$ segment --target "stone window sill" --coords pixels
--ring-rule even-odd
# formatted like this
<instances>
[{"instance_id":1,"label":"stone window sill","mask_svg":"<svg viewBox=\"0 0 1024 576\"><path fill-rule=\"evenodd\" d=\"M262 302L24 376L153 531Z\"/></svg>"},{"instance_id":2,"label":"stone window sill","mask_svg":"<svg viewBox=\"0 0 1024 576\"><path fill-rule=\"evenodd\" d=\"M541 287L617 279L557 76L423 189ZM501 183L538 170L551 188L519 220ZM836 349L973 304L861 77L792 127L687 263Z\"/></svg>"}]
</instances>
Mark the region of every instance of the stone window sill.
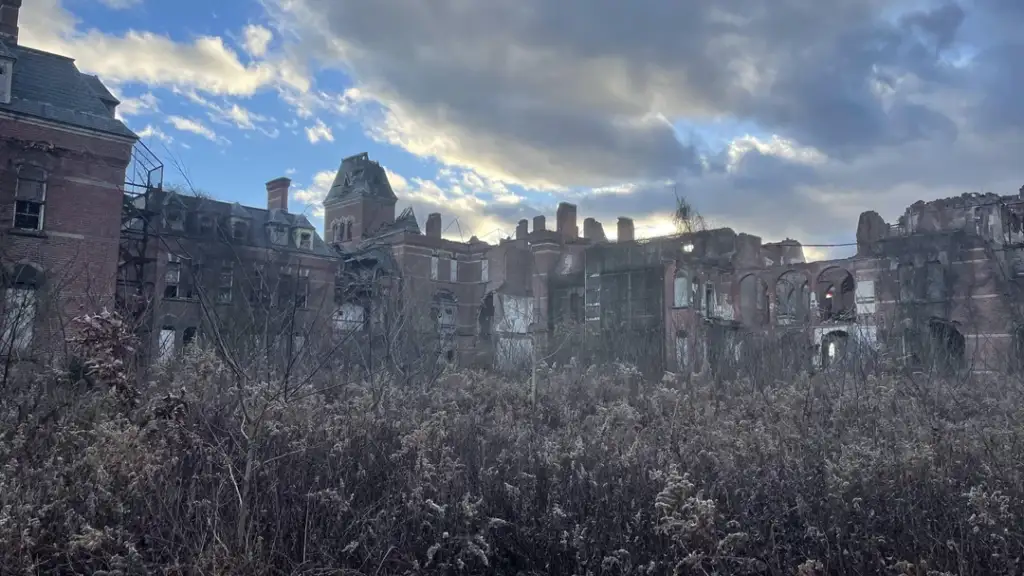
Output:
<instances>
[{"instance_id":1,"label":"stone window sill","mask_svg":"<svg viewBox=\"0 0 1024 576\"><path fill-rule=\"evenodd\" d=\"M28 237L47 238L48 236L45 231L40 230L36 230L15 228L12 228L7 231L12 235Z\"/></svg>"}]
</instances>

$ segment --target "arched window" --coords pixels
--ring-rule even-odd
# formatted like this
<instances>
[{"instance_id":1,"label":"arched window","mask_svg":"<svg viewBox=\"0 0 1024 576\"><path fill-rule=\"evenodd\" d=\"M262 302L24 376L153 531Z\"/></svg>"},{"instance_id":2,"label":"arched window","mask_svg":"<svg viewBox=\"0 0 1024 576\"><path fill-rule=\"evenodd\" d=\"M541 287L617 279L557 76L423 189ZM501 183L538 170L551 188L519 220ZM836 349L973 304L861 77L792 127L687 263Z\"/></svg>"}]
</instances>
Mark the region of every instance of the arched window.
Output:
<instances>
[{"instance_id":1,"label":"arched window","mask_svg":"<svg viewBox=\"0 0 1024 576\"><path fill-rule=\"evenodd\" d=\"M19 168L15 197L16 196L14 223L15 228L26 230L43 230L47 175L43 169L32 165L24 165Z\"/></svg>"}]
</instances>

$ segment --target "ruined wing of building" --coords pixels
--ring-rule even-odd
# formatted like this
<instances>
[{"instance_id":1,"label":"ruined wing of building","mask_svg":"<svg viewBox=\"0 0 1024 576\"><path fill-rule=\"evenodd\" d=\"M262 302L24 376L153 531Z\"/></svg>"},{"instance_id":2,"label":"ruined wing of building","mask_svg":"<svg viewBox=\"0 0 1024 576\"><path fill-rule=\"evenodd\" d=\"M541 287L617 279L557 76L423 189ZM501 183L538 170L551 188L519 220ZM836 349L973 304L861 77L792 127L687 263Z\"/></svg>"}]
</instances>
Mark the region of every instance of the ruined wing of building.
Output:
<instances>
[{"instance_id":1,"label":"ruined wing of building","mask_svg":"<svg viewBox=\"0 0 1024 576\"><path fill-rule=\"evenodd\" d=\"M1024 278L1024 201L1018 196L966 194L960 197L914 204L892 225L870 210L862 215L856 229L857 255L849 258L807 263L799 241L765 243L758 237L724 228L638 240L631 218L618 219L616 241L609 243L599 222L587 217L580 237L575 204L561 203L557 209L555 230L548 229L544 215L518 222L514 236L493 245L475 239L462 243L442 237L440 214L429 214L423 232L411 210L395 216L396 199L382 167L364 153L344 159L325 203L327 237L351 268L380 268L403 281L405 296L419 299L436 314L433 328L444 337L446 359L510 368L531 363L536 346L545 360L587 357L627 361L654 373L721 371L754 361L755 349L770 350L771 361L796 369L821 370L836 366L856 350L912 369L1013 370L1024 345L1018 293ZM364 318L368 307L365 296L339 301L349 317ZM571 346L564 344L575 330L578 337Z\"/></svg>"}]
</instances>

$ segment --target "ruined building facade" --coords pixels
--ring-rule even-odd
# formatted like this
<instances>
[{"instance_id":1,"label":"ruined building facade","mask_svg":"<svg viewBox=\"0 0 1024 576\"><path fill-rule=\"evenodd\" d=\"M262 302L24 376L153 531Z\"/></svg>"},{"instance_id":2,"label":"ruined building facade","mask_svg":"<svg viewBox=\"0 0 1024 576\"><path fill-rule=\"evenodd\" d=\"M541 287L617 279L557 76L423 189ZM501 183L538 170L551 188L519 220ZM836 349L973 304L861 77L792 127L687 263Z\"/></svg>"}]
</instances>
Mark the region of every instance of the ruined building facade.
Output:
<instances>
[{"instance_id":1,"label":"ruined building facade","mask_svg":"<svg viewBox=\"0 0 1024 576\"><path fill-rule=\"evenodd\" d=\"M376 270L402 283L401 297L416 301L441 335L442 356L459 362L510 367L532 363L534 346L545 361L582 357L625 360L652 371L668 370L686 373L722 371L775 362L783 369L826 369L854 356L917 370L931 369L991 371L1016 369L1024 340L1017 295L1024 275L1024 201L1018 196L972 195L915 204L893 225L872 211L863 213L857 226L857 255L843 259L806 263L799 241L765 243L758 237L724 228L637 241L630 218L618 219L616 242L607 241L601 223L586 218L581 235L575 205L560 203L552 230L543 215L519 222L514 236L492 245L473 239L466 243L443 239L439 214L430 214L422 231L411 211L395 216L395 199L382 168L363 154L344 160L325 204L327 239L339 249L343 270ZM348 329L373 330L368 297L340 295L338 302Z\"/></svg>"},{"instance_id":2,"label":"ruined building facade","mask_svg":"<svg viewBox=\"0 0 1024 576\"><path fill-rule=\"evenodd\" d=\"M148 236L144 261L148 263L141 282L129 283L133 288L144 287L139 303L151 327L144 335L154 361L164 360L201 336L227 350L243 355L259 349L284 358L294 358L307 344L323 335L316 327L326 325L334 311L334 286L339 258L305 216L288 212L289 178L280 178L267 182L267 208L244 206L171 190L155 189L130 200L137 217L127 219L124 228L124 247L137 246ZM131 301L132 289L125 285L125 302Z\"/></svg>"}]
</instances>

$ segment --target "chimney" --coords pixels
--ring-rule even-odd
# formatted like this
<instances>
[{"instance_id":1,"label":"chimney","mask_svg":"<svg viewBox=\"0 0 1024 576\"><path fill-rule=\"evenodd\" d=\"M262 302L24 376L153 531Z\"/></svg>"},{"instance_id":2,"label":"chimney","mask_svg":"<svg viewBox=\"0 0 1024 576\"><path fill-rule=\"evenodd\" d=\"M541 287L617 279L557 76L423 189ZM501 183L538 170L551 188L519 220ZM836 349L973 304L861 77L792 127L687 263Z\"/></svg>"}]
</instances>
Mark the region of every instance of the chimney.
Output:
<instances>
[{"instance_id":1,"label":"chimney","mask_svg":"<svg viewBox=\"0 0 1024 576\"><path fill-rule=\"evenodd\" d=\"M267 198L267 210L273 210L277 209L286 212L288 211L288 197L291 180L286 177L282 177L266 182Z\"/></svg>"},{"instance_id":2,"label":"chimney","mask_svg":"<svg viewBox=\"0 0 1024 576\"><path fill-rule=\"evenodd\" d=\"M634 240L634 222L631 218L623 217L619 217L617 224L617 242L629 242Z\"/></svg>"},{"instance_id":3,"label":"chimney","mask_svg":"<svg viewBox=\"0 0 1024 576\"><path fill-rule=\"evenodd\" d=\"M546 221L544 215L538 215L533 218L533 231L536 232L544 231L546 228Z\"/></svg>"},{"instance_id":4,"label":"chimney","mask_svg":"<svg viewBox=\"0 0 1024 576\"><path fill-rule=\"evenodd\" d=\"M607 240L601 223L592 218L586 218L584 221L584 238L597 242L603 242Z\"/></svg>"},{"instance_id":5,"label":"chimney","mask_svg":"<svg viewBox=\"0 0 1024 576\"><path fill-rule=\"evenodd\" d=\"M19 25L19 12L22 4L22 0L0 0L0 41L13 46L18 45Z\"/></svg>"},{"instance_id":6,"label":"chimney","mask_svg":"<svg viewBox=\"0 0 1024 576\"><path fill-rule=\"evenodd\" d=\"M432 238L440 238L442 233L441 226L441 217L440 213L432 213L428 215L425 228L426 230L426 236Z\"/></svg>"},{"instance_id":7,"label":"chimney","mask_svg":"<svg viewBox=\"0 0 1024 576\"><path fill-rule=\"evenodd\" d=\"M559 202L556 213L556 224L559 235L568 240L574 240L578 238L579 234L577 224L577 207L573 204L563 202Z\"/></svg>"},{"instance_id":8,"label":"chimney","mask_svg":"<svg viewBox=\"0 0 1024 576\"><path fill-rule=\"evenodd\" d=\"M526 239L528 235L529 231L528 227L530 222L526 219L521 219L518 223L516 229L515 238L518 240Z\"/></svg>"}]
</instances>

